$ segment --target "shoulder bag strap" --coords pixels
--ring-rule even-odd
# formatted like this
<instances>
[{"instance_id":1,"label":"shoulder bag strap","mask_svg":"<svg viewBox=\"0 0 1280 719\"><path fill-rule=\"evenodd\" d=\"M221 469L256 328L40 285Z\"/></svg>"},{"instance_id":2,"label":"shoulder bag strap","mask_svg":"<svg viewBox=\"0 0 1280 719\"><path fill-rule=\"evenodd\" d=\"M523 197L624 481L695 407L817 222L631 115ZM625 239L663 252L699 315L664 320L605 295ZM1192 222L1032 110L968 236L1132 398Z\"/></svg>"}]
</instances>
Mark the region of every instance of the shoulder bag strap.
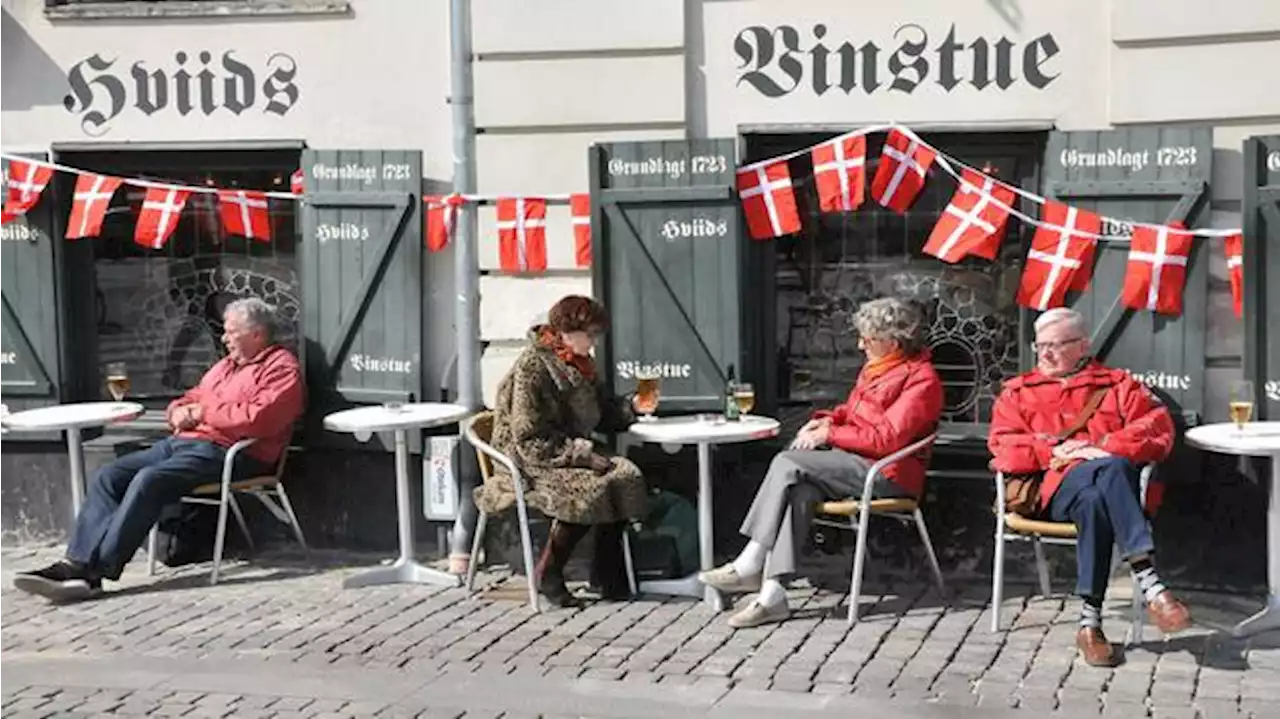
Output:
<instances>
[{"instance_id":1,"label":"shoulder bag strap","mask_svg":"<svg viewBox=\"0 0 1280 719\"><path fill-rule=\"evenodd\" d=\"M1090 418L1100 405L1110 388L1109 386L1095 389L1088 399L1084 407L1073 423L1066 429L1057 434L1058 441L1062 441L1084 428Z\"/></svg>"}]
</instances>

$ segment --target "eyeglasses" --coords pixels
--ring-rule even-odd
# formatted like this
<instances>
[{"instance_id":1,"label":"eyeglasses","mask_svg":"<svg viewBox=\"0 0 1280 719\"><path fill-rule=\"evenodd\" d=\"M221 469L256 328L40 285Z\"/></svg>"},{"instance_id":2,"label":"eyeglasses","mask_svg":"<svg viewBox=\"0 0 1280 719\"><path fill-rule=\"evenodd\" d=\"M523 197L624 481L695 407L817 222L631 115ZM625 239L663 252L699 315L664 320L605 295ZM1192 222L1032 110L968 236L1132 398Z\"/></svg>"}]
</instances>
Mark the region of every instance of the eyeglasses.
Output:
<instances>
[{"instance_id":1,"label":"eyeglasses","mask_svg":"<svg viewBox=\"0 0 1280 719\"><path fill-rule=\"evenodd\" d=\"M1034 351L1039 352L1050 350L1058 351L1078 342L1084 341L1088 338L1082 337L1070 339L1056 342L1032 342L1031 346Z\"/></svg>"}]
</instances>

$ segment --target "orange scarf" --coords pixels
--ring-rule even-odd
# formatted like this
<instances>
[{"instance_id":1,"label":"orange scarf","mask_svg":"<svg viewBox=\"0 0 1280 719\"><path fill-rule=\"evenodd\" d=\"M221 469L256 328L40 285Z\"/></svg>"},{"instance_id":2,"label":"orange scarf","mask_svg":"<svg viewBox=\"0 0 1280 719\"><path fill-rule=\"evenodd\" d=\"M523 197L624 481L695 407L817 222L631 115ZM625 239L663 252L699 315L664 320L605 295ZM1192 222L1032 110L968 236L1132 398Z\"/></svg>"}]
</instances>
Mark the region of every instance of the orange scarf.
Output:
<instances>
[{"instance_id":1,"label":"orange scarf","mask_svg":"<svg viewBox=\"0 0 1280 719\"><path fill-rule=\"evenodd\" d=\"M589 356L578 355L562 341L560 334L549 325L543 325L538 329L536 341L541 346L553 351L558 358L576 369L589 381L594 381L596 374L596 369L593 359Z\"/></svg>"},{"instance_id":2,"label":"orange scarf","mask_svg":"<svg viewBox=\"0 0 1280 719\"><path fill-rule=\"evenodd\" d=\"M906 362L909 358L898 348L890 353L874 360L869 360L862 368L859 378L859 383L874 380Z\"/></svg>"}]
</instances>

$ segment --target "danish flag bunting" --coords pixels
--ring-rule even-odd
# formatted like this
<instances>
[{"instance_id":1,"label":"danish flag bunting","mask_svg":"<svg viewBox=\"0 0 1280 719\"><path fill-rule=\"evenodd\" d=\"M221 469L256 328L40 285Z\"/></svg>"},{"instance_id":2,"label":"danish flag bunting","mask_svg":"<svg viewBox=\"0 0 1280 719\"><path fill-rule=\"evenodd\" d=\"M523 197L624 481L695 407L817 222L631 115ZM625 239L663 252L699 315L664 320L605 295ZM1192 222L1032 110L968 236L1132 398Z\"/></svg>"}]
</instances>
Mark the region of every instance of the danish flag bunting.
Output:
<instances>
[{"instance_id":1,"label":"danish flag bunting","mask_svg":"<svg viewBox=\"0 0 1280 719\"><path fill-rule=\"evenodd\" d=\"M934 149L911 138L897 129L889 131L882 149L881 159L872 183L871 193L878 203L899 213L904 213L912 204L925 184L927 173L937 155Z\"/></svg>"},{"instance_id":2,"label":"danish flag bunting","mask_svg":"<svg viewBox=\"0 0 1280 719\"><path fill-rule=\"evenodd\" d=\"M577 267L582 268L591 267L592 259L591 227L590 210L590 195L586 193L578 193L570 195L571 222L573 230L575 246L575 262Z\"/></svg>"},{"instance_id":3,"label":"danish flag bunting","mask_svg":"<svg viewBox=\"0 0 1280 719\"><path fill-rule=\"evenodd\" d=\"M812 152L815 182L818 192L820 208L822 212L851 212L864 202L866 139L864 135L839 138L816 146Z\"/></svg>"},{"instance_id":4,"label":"danish flag bunting","mask_svg":"<svg viewBox=\"0 0 1280 719\"><path fill-rule=\"evenodd\" d=\"M266 242L271 241L271 231L268 200L264 192L248 190L218 190L217 194L221 219L224 228L229 234L242 236L248 239Z\"/></svg>"},{"instance_id":5,"label":"danish flag bunting","mask_svg":"<svg viewBox=\"0 0 1280 719\"><path fill-rule=\"evenodd\" d=\"M1065 228L1061 231L1045 227L1039 228L1033 236L1032 245L1023 268L1017 299L1018 304L1041 311L1062 306L1067 292L1077 274L1090 272L1083 264L1097 240L1090 236L1073 230L1091 222L1100 226L1100 219L1095 215L1052 201L1046 201L1042 215L1043 221Z\"/></svg>"},{"instance_id":6,"label":"danish flag bunting","mask_svg":"<svg viewBox=\"0 0 1280 719\"><path fill-rule=\"evenodd\" d=\"M136 224L134 240L137 244L153 249L162 248L177 225L183 208L192 191L177 187L147 187L141 210Z\"/></svg>"},{"instance_id":7,"label":"danish flag bunting","mask_svg":"<svg viewBox=\"0 0 1280 719\"><path fill-rule=\"evenodd\" d=\"M304 180L305 174L302 169L297 169L291 174L290 181L290 189L292 194L299 195L304 194Z\"/></svg>"},{"instance_id":8,"label":"danish flag bunting","mask_svg":"<svg viewBox=\"0 0 1280 719\"><path fill-rule=\"evenodd\" d=\"M924 246L924 252L948 263L955 263L968 256L974 255L995 261L1009 214L1008 208L1013 206L1014 194L1012 189L990 177L965 168L956 191Z\"/></svg>"},{"instance_id":9,"label":"danish flag bunting","mask_svg":"<svg viewBox=\"0 0 1280 719\"><path fill-rule=\"evenodd\" d=\"M736 184L743 206L750 235L753 239L762 240L799 232L801 224L792 188L792 183L786 160L739 169L736 173Z\"/></svg>"},{"instance_id":10,"label":"danish flag bunting","mask_svg":"<svg viewBox=\"0 0 1280 719\"><path fill-rule=\"evenodd\" d=\"M497 203L500 267L507 272L522 272L545 271L547 266L545 225L546 200L538 198L500 198Z\"/></svg>"},{"instance_id":11,"label":"danish flag bunting","mask_svg":"<svg viewBox=\"0 0 1280 719\"><path fill-rule=\"evenodd\" d=\"M65 234L65 239L76 239L99 236L101 228L110 200L123 181L121 178L85 173L78 177L74 190L72 207Z\"/></svg>"},{"instance_id":12,"label":"danish flag bunting","mask_svg":"<svg viewBox=\"0 0 1280 719\"><path fill-rule=\"evenodd\" d=\"M1239 318L1243 317L1243 288L1244 284L1243 263L1243 234L1237 233L1225 237L1225 247L1227 262L1227 269L1235 315Z\"/></svg>"},{"instance_id":13,"label":"danish flag bunting","mask_svg":"<svg viewBox=\"0 0 1280 719\"><path fill-rule=\"evenodd\" d=\"M7 184L7 197L0 220L4 223L23 215L38 203L42 193L53 175L53 168L47 165L14 159L10 161Z\"/></svg>"},{"instance_id":14,"label":"danish flag bunting","mask_svg":"<svg viewBox=\"0 0 1280 719\"><path fill-rule=\"evenodd\" d=\"M1080 260L1080 267L1072 273L1068 291L1083 292L1089 287L1098 242L1096 235L1101 234L1102 222L1100 217L1094 213L1052 201L1046 200L1041 216L1042 220L1047 223L1072 230L1072 235L1086 241L1085 253ZM1047 232L1056 236L1062 232L1048 228L1039 228L1036 233Z\"/></svg>"},{"instance_id":15,"label":"danish flag bunting","mask_svg":"<svg viewBox=\"0 0 1280 719\"><path fill-rule=\"evenodd\" d=\"M1126 306L1176 316L1181 315L1183 304L1183 290L1188 262L1193 240L1192 234L1178 227L1162 226L1158 228L1136 227L1132 236L1121 299Z\"/></svg>"},{"instance_id":16,"label":"danish flag bunting","mask_svg":"<svg viewBox=\"0 0 1280 719\"><path fill-rule=\"evenodd\" d=\"M425 244L429 251L434 252L440 251L447 247L455 231L459 207L464 200L459 194L451 194L447 196L429 196L425 198L427 202Z\"/></svg>"}]
</instances>

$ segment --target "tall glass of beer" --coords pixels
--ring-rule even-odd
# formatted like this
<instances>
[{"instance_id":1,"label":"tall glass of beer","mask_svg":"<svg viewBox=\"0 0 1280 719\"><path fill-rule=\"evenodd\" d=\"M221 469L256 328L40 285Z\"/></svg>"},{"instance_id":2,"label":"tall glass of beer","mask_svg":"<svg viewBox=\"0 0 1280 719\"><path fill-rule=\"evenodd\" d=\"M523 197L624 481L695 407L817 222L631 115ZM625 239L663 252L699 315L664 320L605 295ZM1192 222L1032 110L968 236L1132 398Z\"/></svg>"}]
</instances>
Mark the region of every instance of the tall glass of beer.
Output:
<instances>
[{"instance_id":1,"label":"tall glass of beer","mask_svg":"<svg viewBox=\"0 0 1280 719\"><path fill-rule=\"evenodd\" d=\"M754 386L748 382L738 382L733 389L733 399L738 408L740 416L744 416L750 413L754 407L755 397Z\"/></svg>"},{"instance_id":2,"label":"tall glass of beer","mask_svg":"<svg viewBox=\"0 0 1280 719\"><path fill-rule=\"evenodd\" d=\"M1244 425L1250 421L1254 403L1254 389L1252 383L1246 380L1234 381L1230 386L1229 409L1229 418L1236 424L1238 433L1242 435L1244 431Z\"/></svg>"},{"instance_id":3,"label":"tall glass of beer","mask_svg":"<svg viewBox=\"0 0 1280 719\"><path fill-rule=\"evenodd\" d=\"M125 362L109 362L105 368L107 390L114 400L118 402L124 399L130 388L130 382Z\"/></svg>"},{"instance_id":4,"label":"tall glass of beer","mask_svg":"<svg viewBox=\"0 0 1280 719\"><path fill-rule=\"evenodd\" d=\"M655 371L646 369L636 372L637 387L634 402L634 406L639 416L639 421L651 421L658 408L660 396L660 375Z\"/></svg>"}]
</instances>

